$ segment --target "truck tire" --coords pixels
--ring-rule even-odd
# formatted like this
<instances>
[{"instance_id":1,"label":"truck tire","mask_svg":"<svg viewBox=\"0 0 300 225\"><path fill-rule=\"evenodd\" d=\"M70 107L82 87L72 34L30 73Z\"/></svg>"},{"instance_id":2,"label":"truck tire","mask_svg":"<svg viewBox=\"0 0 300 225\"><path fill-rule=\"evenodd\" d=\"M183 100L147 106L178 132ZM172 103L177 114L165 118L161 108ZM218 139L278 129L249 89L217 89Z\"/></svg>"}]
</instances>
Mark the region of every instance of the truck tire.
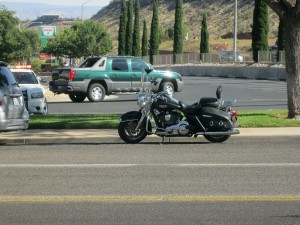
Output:
<instances>
[{"instance_id":1,"label":"truck tire","mask_svg":"<svg viewBox=\"0 0 300 225\"><path fill-rule=\"evenodd\" d=\"M104 98L106 94L105 91L104 87L100 84L98 83L94 83L89 86L87 96L90 102L99 102L103 101Z\"/></svg>"},{"instance_id":2,"label":"truck tire","mask_svg":"<svg viewBox=\"0 0 300 225\"><path fill-rule=\"evenodd\" d=\"M161 90L166 92L169 93L169 94L172 98L173 96L174 98L175 92L174 86L172 82L164 82L163 84L162 82L161 89Z\"/></svg>"},{"instance_id":3,"label":"truck tire","mask_svg":"<svg viewBox=\"0 0 300 225\"><path fill-rule=\"evenodd\" d=\"M73 102L83 102L85 100L86 96L87 95L83 93L79 93L73 94L75 93L71 93L70 92L69 97Z\"/></svg>"}]
</instances>

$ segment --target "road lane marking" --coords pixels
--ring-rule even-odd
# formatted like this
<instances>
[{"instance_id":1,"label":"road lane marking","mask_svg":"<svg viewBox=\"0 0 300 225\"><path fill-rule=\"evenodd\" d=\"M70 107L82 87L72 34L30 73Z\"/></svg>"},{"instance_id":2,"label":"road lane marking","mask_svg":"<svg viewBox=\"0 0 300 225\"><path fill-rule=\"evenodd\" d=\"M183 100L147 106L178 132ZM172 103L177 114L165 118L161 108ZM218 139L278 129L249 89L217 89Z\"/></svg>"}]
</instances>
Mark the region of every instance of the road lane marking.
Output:
<instances>
[{"instance_id":1,"label":"road lane marking","mask_svg":"<svg viewBox=\"0 0 300 225\"><path fill-rule=\"evenodd\" d=\"M94 168L103 168L136 167L190 167L300 167L300 163L258 163L250 164L252 163L247 163L241 164L243 163L223 164L206 163L202 164L0 164L0 168Z\"/></svg>"},{"instance_id":2,"label":"road lane marking","mask_svg":"<svg viewBox=\"0 0 300 225\"><path fill-rule=\"evenodd\" d=\"M14 202L19 203L70 203L93 202L107 203L116 202L138 202L136 203L143 202L289 202L300 201L300 195L290 196L0 196L0 203L10 203Z\"/></svg>"}]
</instances>

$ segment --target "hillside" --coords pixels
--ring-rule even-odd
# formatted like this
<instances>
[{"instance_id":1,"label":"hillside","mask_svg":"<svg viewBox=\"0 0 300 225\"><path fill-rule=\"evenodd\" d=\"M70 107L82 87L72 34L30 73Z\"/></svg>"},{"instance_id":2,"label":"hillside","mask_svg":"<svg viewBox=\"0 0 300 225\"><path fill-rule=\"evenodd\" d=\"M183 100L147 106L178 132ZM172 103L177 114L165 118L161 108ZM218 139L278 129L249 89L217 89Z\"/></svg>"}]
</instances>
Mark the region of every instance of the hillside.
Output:
<instances>
[{"instance_id":1,"label":"hillside","mask_svg":"<svg viewBox=\"0 0 300 225\"><path fill-rule=\"evenodd\" d=\"M186 27L188 28L190 45L196 42L198 43L200 34L202 15L203 13L207 13L208 17L208 26L210 38L210 42L224 38L232 37L234 22L234 1L230 0L183 0L184 16L184 22ZM121 4L121 0L113 0L109 5L101 9L101 10L91 18L101 23L109 32L114 40L117 40ZM238 39L251 39L251 28L253 17L254 0L238 0ZM165 30L174 25L175 6L176 0L159 0L159 14L160 26ZM147 20L148 33L149 35L152 16L152 8L153 0L140 0L141 6L141 14L140 16L141 28L143 20ZM270 8L270 33L269 37L274 39L277 35L278 21L278 17ZM166 48L170 48L172 44L167 46ZM191 49L195 49L192 46Z\"/></svg>"}]
</instances>

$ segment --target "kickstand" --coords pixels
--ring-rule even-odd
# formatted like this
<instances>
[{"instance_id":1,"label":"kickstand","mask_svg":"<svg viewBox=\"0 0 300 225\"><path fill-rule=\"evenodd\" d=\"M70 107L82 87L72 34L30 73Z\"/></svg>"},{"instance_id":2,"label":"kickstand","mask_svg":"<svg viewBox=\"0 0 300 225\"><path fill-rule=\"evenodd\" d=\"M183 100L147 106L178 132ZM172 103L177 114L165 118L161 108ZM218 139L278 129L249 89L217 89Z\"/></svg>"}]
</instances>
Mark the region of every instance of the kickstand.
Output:
<instances>
[{"instance_id":1,"label":"kickstand","mask_svg":"<svg viewBox=\"0 0 300 225\"><path fill-rule=\"evenodd\" d=\"M162 136L162 141L159 143L161 144L165 142L165 140L164 142L165 138L166 137ZM170 137L168 137L169 139L169 144L171 142L170 139Z\"/></svg>"},{"instance_id":2,"label":"kickstand","mask_svg":"<svg viewBox=\"0 0 300 225\"><path fill-rule=\"evenodd\" d=\"M164 143L164 136L162 136L162 141L158 143L161 145Z\"/></svg>"}]
</instances>

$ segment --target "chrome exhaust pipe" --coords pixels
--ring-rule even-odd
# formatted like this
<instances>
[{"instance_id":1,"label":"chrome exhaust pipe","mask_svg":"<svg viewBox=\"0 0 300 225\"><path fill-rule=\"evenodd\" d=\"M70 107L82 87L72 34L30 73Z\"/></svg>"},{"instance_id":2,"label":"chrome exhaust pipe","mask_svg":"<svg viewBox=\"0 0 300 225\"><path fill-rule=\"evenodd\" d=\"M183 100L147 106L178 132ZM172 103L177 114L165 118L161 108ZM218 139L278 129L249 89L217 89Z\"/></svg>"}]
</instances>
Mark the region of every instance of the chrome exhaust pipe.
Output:
<instances>
[{"instance_id":1,"label":"chrome exhaust pipe","mask_svg":"<svg viewBox=\"0 0 300 225\"><path fill-rule=\"evenodd\" d=\"M197 135L231 135L240 134L240 131L238 130L231 130L229 131L212 132L199 132L195 134Z\"/></svg>"}]
</instances>

